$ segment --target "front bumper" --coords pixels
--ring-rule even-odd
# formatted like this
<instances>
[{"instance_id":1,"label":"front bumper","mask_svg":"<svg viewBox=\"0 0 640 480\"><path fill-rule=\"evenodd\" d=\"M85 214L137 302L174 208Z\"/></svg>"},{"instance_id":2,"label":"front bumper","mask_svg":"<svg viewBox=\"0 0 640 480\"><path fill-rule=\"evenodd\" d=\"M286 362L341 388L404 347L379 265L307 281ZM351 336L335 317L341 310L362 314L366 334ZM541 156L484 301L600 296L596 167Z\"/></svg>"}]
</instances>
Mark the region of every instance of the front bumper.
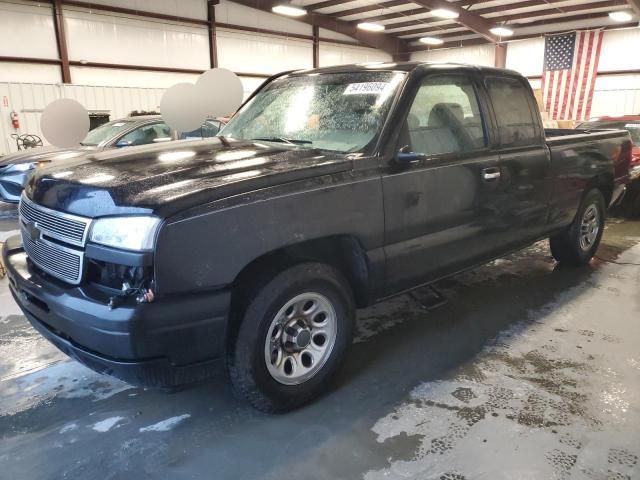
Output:
<instances>
[{"instance_id":1,"label":"front bumper","mask_svg":"<svg viewBox=\"0 0 640 480\"><path fill-rule=\"evenodd\" d=\"M35 268L25 254L19 236L7 238L2 251L2 258L7 271L11 293L33 327L63 352L96 371L114 376L134 385L157 387L172 387L203 380L212 374L225 349L227 318L230 296L229 290L158 298L152 304L126 305L110 310L107 306L109 295L97 287L87 286L72 286L59 281Z\"/></svg>"}]
</instances>

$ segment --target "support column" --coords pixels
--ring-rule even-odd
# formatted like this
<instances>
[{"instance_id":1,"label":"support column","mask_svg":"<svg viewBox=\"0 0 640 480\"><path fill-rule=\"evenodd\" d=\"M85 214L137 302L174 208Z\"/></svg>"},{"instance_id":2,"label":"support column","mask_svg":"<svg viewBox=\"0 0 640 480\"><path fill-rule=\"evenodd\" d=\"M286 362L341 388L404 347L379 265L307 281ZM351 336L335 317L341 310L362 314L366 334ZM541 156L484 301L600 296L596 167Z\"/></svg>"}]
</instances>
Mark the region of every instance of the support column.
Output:
<instances>
[{"instance_id":1,"label":"support column","mask_svg":"<svg viewBox=\"0 0 640 480\"><path fill-rule=\"evenodd\" d=\"M209 40L210 62L210 68L218 68L217 42L216 24L215 15L215 7L219 2L219 0L207 0L208 10L208 22Z\"/></svg>"},{"instance_id":2,"label":"support column","mask_svg":"<svg viewBox=\"0 0 640 480\"><path fill-rule=\"evenodd\" d=\"M61 63L62 83L71 83L71 78L67 46L64 24L64 20L62 6L62 0L54 0L52 4L54 25L58 52Z\"/></svg>"},{"instance_id":3,"label":"support column","mask_svg":"<svg viewBox=\"0 0 640 480\"><path fill-rule=\"evenodd\" d=\"M498 68L504 68L506 67L507 43L495 44L495 55L494 66Z\"/></svg>"},{"instance_id":4,"label":"support column","mask_svg":"<svg viewBox=\"0 0 640 480\"><path fill-rule=\"evenodd\" d=\"M319 26L312 26L313 48L313 68L319 68L319 41L320 43L319 36Z\"/></svg>"}]
</instances>

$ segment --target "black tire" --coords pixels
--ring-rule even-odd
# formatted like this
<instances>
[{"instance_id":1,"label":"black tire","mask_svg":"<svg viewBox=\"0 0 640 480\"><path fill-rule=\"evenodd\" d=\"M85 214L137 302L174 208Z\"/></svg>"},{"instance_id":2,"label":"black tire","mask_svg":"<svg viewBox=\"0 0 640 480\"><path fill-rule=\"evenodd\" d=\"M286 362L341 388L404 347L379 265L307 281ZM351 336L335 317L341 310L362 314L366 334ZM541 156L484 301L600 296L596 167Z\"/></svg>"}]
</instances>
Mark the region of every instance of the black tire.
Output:
<instances>
[{"instance_id":1,"label":"black tire","mask_svg":"<svg viewBox=\"0 0 640 480\"><path fill-rule=\"evenodd\" d=\"M330 266L319 263L300 263L274 275L267 275L263 281L257 281L243 297L242 304L237 307L240 324L235 335L230 338L227 355L227 370L234 388L258 410L268 413L279 413L289 411L308 403L326 391L343 360L352 340L355 315L355 307L351 289L341 273ZM279 382L271 374L265 358L265 343L274 319L280 310L293 298L311 292L321 295L328 299L335 312L336 326L335 342L319 370L309 379L297 385L287 385Z\"/></svg>"},{"instance_id":2,"label":"black tire","mask_svg":"<svg viewBox=\"0 0 640 480\"><path fill-rule=\"evenodd\" d=\"M597 251L604 229L605 214L606 210L604 197L600 191L596 189L592 189L585 194L579 207L574 220L571 225L566 228L561 232L551 237L550 242L551 252L554 258L563 265L578 266L582 266L588 264ZM591 208L595 208L597 212L597 222L598 229L597 234L591 243L581 242L581 231L583 220L586 214Z\"/></svg>"}]
</instances>

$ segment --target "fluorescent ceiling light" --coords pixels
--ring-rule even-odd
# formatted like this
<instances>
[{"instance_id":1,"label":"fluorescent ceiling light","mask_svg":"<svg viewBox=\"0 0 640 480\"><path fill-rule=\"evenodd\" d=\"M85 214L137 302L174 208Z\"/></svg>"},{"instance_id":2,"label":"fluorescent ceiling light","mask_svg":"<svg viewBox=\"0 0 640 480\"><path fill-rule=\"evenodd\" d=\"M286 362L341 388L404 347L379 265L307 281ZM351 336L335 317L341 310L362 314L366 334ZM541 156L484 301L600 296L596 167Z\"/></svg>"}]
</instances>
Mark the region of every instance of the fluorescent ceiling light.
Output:
<instances>
[{"instance_id":1,"label":"fluorescent ceiling light","mask_svg":"<svg viewBox=\"0 0 640 480\"><path fill-rule=\"evenodd\" d=\"M455 19L459 17L459 13L455 11L444 8L439 8L437 9L431 10L431 13L435 16L442 18L449 19Z\"/></svg>"},{"instance_id":2,"label":"fluorescent ceiling light","mask_svg":"<svg viewBox=\"0 0 640 480\"><path fill-rule=\"evenodd\" d=\"M357 27L360 29L368 31L377 32L384 31L386 26L379 24L367 22L360 22L362 23L358 23Z\"/></svg>"},{"instance_id":3,"label":"fluorescent ceiling light","mask_svg":"<svg viewBox=\"0 0 640 480\"><path fill-rule=\"evenodd\" d=\"M629 22L633 20L633 16L627 11L615 11L609 13L609 17L614 21L619 22Z\"/></svg>"},{"instance_id":4,"label":"fluorescent ceiling light","mask_svg":"<svg viewBox=\"0 0 640 480\"><path fill-rule=\"evenodd\" d=\"M494 27L490 29L490 32L495 35L498 36L502 37L511 36L514 34L513 30L509 29L510 28L500 26L502 27Z\"/></svg>"},{"instance_id":5,"label":"fluorescent ceiling light","mask_svg":"<svg viewBox=\"0 0 640 480\"><path fill-rule=\"evenodd\" d=\"M445 42L443 40L438 38L432 37L423 37L418 40L421 42L428 45L441 45Z\"/></svg>"},{"instance_id":6,"label":"fluorescent ceiling light","mask_svg":"<svg viewBox=\"0 0 640 480\"><path fill-rule=\"evenodd\" d=\"M272 7L272 12L278 14L295 17L298 17L306 15L306 10L302 8L288 4L280 4Z\"/></svg>"}]
</instances>

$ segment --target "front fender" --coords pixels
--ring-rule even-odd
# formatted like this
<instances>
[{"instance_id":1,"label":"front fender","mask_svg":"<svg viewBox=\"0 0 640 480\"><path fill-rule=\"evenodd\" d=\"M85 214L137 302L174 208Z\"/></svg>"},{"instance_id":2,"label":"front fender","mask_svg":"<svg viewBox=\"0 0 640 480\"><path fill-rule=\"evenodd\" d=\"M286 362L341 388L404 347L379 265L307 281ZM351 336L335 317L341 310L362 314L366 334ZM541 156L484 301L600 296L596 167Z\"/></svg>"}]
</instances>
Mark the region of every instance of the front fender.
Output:
<instances>
[{"instance_id":1,"label":"front fender","mask_svg":"<svg viewBox=\"0 0 640 480\"><path fill-rule=\"evenodd\" d=\"M358 238L366 250L382 247L384 231L382 193L379 176L355 178L349 173L327 178L276 187L238 198L228 199L190 211L188 215L167 219L158 235L154 259L156 290L160 294L219 288L230 284L244 267L257 258L281 248L307 241L334 235L349 235Z\"/></svg>"}]
</instances>

